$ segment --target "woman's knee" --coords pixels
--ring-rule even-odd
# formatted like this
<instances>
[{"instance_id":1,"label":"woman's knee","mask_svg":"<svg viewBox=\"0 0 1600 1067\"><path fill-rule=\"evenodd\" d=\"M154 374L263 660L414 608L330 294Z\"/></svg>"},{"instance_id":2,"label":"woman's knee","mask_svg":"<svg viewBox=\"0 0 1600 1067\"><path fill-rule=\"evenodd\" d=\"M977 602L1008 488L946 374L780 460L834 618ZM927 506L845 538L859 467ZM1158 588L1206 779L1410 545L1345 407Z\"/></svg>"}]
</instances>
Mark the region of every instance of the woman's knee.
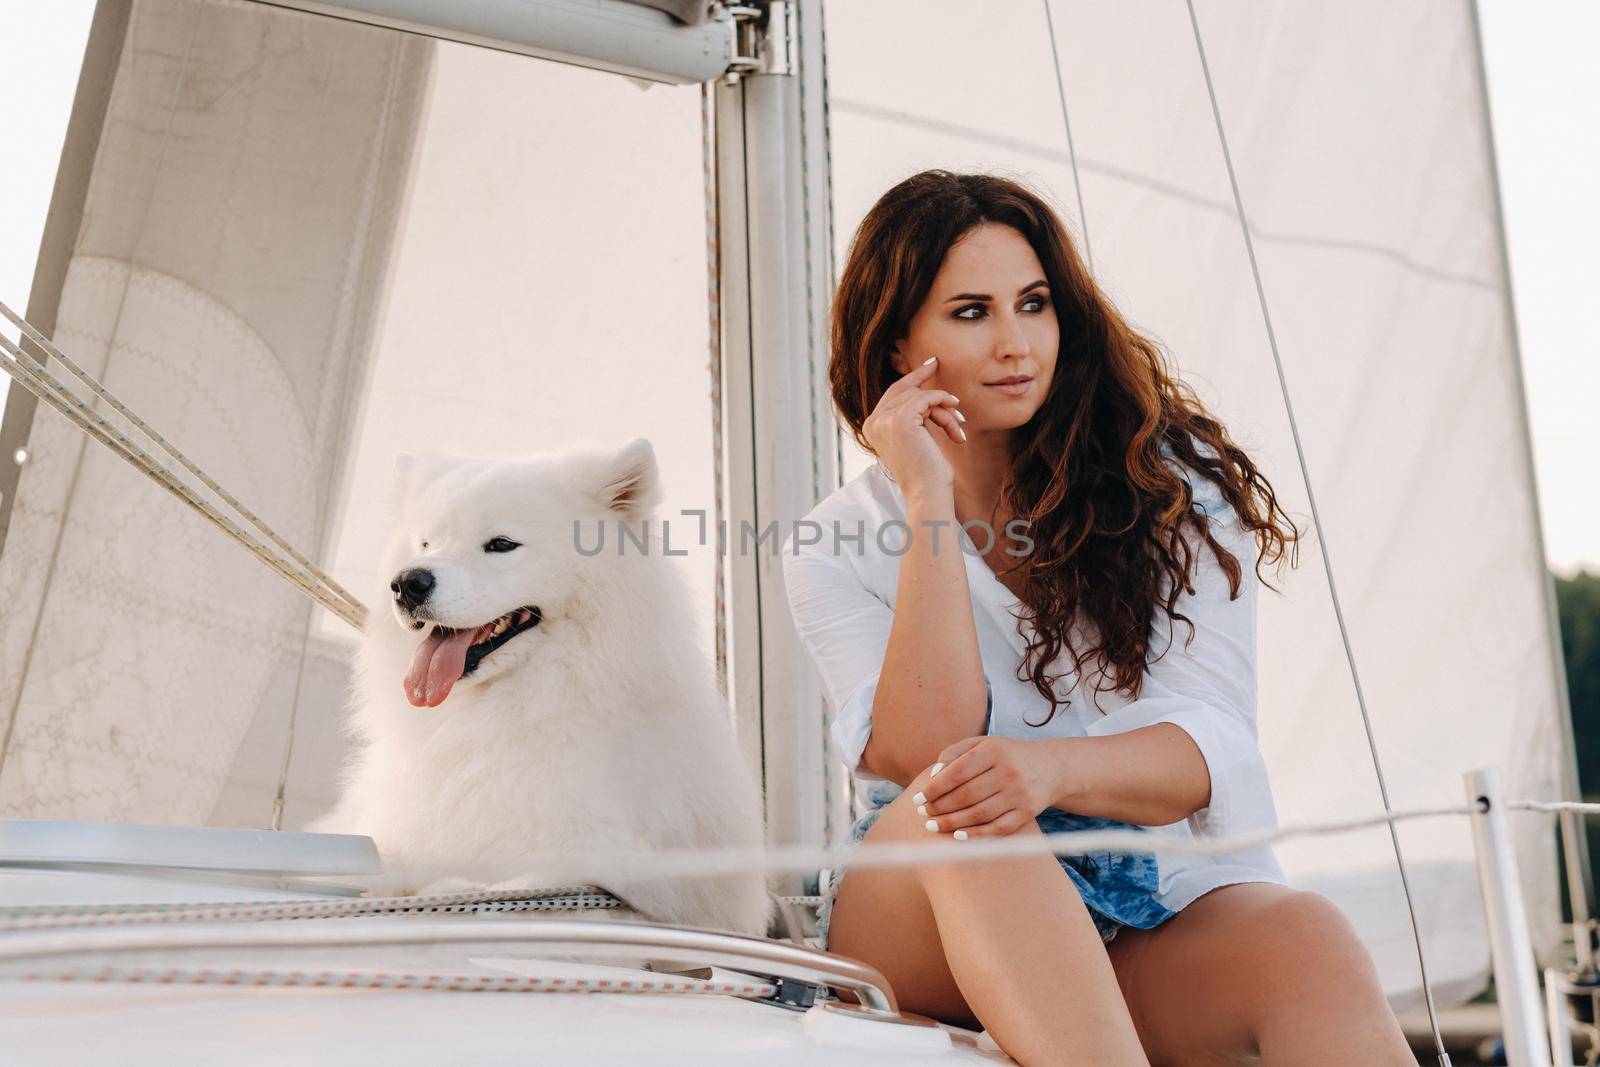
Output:
<instances>
[{"instance_id":1,"label":"woman's knee","mask_svg":"<svg viewBox=\"0 0 1600 1067\"><path fill-rule=\"evenodd\" d=\"M1378 989L1376 968L1350 921L1332 901L1318 893L1302 890L1284 889L1263 904L1258 913L1255 934L1258 957L1264 970L1277 974L1279 989L1298 980L1338 983L1331 987L1351 989L1353 983Z\"/></svg>"}]
</instances>

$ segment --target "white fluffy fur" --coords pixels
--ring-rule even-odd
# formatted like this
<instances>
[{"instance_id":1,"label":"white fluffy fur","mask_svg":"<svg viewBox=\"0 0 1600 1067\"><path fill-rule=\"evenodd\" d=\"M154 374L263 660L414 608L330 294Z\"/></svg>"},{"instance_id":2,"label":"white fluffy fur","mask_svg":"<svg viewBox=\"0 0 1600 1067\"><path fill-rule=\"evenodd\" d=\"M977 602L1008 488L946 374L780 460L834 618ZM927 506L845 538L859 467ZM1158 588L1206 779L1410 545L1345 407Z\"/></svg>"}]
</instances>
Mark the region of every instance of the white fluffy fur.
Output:
<instances>
[{"instance_id":1,"label":"white fluffy fur","mask_svg":"<svg viewBox=\"0 0 1600 1067\"><path fill-rule=\"evenodd\" d=\"M428 603L439 623L457 628L481 625L526 604L541 607L544 621L494 652L435 709L410 706L401 681L424 634L401 617L386 586L375 598L361 648L348 730L355 744L340 801L310 829L371 835L385 860L385 875L368 889L386 895L549 884L524 858L538 852L760 845L764 836L760 791L737 746L728 709L690 613L686 581L652 534L648 555L629 544L620 559L616 547L617 519L641 528L660 494L650 442L637 438L619 451L579 450L521 460L399 457L395 536L383 560L382 575L425 565L438 582ZM768 929L771 900L760 874L694 880L669 878L606 886L646 919L760 935ZM585 557L575 547L574 520L589 550L604 520L606 551ZM500 535L522 543L514 552L486 554L481 546Z\"/></svg>"}]
</instances>

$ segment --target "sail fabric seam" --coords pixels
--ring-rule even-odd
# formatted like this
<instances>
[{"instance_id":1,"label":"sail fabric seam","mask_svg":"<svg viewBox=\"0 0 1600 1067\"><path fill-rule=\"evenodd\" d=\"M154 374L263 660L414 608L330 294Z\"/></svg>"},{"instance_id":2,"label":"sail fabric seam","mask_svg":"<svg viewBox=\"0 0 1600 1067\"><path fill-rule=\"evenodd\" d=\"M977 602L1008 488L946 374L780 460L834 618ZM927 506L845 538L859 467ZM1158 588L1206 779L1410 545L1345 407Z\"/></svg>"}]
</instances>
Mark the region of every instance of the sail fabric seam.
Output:
<instances>
[{"instance_id":1,"label":"sail fabric seam","mask_svg":"<svg viewBox=\"0 0 1600 1067\"><path fill-rule=\"evenodd\" d=\"M1328 249L1376 256L1390 261L1408 272L1443 283L1492 291L1497 288L1497 282L1419 262L1402 250L1373 242L1313 234L1276 232L1256 225L1253 231L1258 239L1265 243ZM1053 162L1070 162L1069 154L1022 139L1009 137L969 126L929 118L842 97L837 103L842 111L881 121L913 126ZM1226 203L1149 175L1095 160L1091 156L1079 159L1080 168L1210 211L1231 212Z\"/></svg>"},{"instance_id":2,"label":"sail fabric seam","mask_svg":"<svg viewBox=\"0 0 1600 1067\"><path fill-rule=\"evenodd\" d=\"M1185 2L1224 161L1264 325L1314 525L1333 611L1337 622L1384 809L1388 813L1392 807L1371 720L1338 590L1327 542L1273 324L1248 221L1193 0ZM1387 824L1409 917L1423 995L1439 1062L1449 1062L1438 1020L1414 899L1396 824L1392 821Z\"/></svg>"}]
</instances>

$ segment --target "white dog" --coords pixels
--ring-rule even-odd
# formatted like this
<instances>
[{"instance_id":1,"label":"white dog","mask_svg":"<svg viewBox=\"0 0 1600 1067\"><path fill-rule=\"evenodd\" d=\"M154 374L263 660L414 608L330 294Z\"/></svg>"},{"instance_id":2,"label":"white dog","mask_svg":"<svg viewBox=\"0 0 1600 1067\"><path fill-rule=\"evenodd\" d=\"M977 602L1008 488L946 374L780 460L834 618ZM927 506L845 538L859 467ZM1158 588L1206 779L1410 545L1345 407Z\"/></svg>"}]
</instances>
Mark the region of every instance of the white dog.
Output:
<instances>
[{"instance_id":1,"label":"white dog","mask_svg":"<svg viewBox=\"0 0 1600 1067\"><path fill-rule=\"evenodd\" d=\"M398 531L383 561L392 583L366 624L348 729L356 745L338 805L311 829L371 835L385 860L385 877L368 889L387 895L552 885L527 863L531 854L760 845L765 837L760 792L738 748L728 710L690 614L687 584L653 535L643 551L631 540L619 556L619 521L641 540L660 490L654 454L648 440L635 439L618 451L579 450L518 461L399 456L396 504ZM693 879L645 878L604 886L646 919L764 936L772 908L764 877L752 873ZM604 551L593 549L604 528Z\"/></svg>"}]
</instances>

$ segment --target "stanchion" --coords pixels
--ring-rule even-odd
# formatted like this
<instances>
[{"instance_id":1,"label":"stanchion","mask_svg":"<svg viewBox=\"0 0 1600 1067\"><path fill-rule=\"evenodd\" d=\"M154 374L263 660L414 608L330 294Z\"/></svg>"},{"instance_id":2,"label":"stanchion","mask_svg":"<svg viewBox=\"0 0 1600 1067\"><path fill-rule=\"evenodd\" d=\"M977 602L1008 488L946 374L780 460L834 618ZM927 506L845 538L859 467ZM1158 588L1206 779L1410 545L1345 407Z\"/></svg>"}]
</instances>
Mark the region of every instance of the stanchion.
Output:
<instances>
[{"instance_id":1,"label":"stanchion","mask_svg":"<svg viewBox=\"0 0 1600 1067\"><path fill-rule=\"evenodd\" d=\"M1492 767L1469 772L1465 777L1467 798L1481 806L1472 818L1477 868L1488 927L1497 997L1508 1067L1550 1067L1552 1049L1543 1022L1544 1015L1530 933L1507 822L1498 771Z\"/></svg>"}]
</instances>

